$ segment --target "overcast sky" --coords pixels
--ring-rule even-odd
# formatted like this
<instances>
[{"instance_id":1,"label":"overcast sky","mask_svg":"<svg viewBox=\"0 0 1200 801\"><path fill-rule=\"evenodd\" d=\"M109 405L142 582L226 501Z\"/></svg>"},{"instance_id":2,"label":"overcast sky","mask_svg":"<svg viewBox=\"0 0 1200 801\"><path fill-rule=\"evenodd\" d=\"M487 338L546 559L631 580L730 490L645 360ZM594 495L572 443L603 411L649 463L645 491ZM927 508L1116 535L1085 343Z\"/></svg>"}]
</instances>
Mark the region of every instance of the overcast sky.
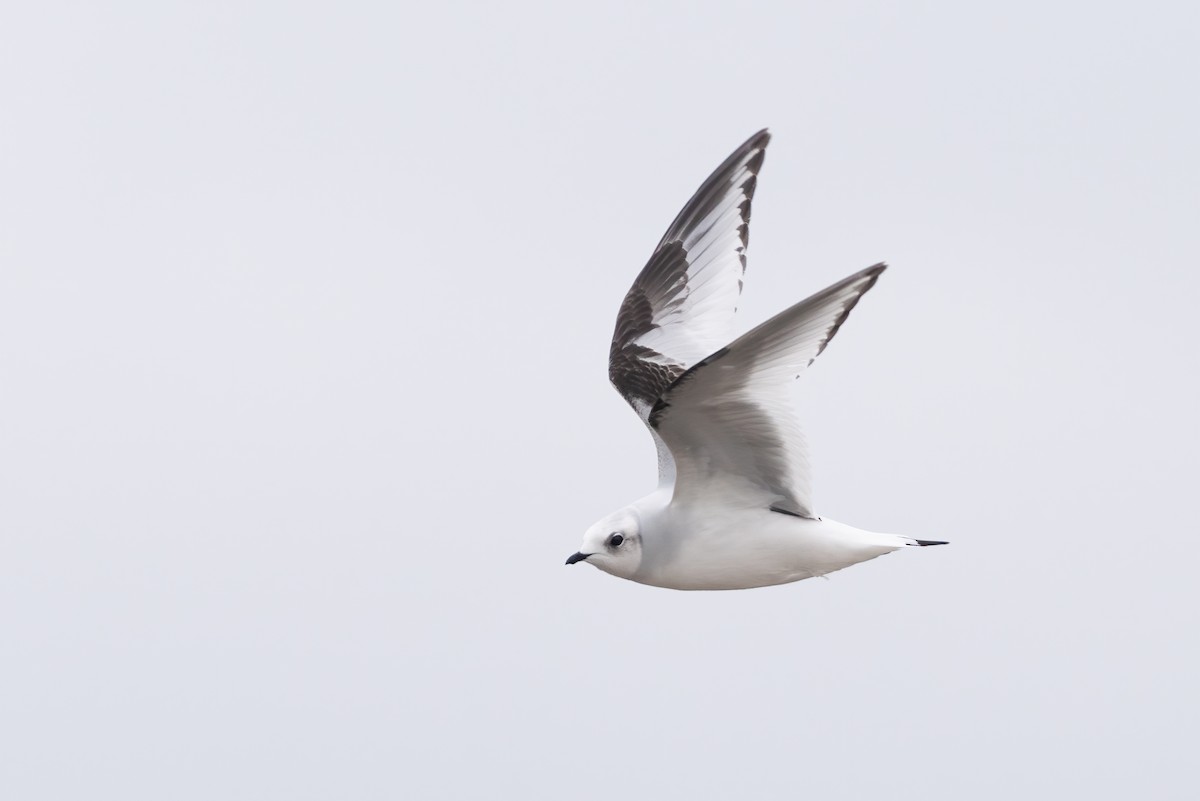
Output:
<instances>
[{"instance_id":1,"label":"overcast sky","mask_svg":"<svg viewBox=\"0 0 1200 801\"><path fill-rule=\"evenodd\" d=\"M13 799L834 799L1195 798L1200 668L1197 497L1200 13L1181 3L387 3L8 3L0 17L0 795ZM953 542L947 547L898 553L816 581L734 593L679 593L562 565L594 519L650 491L656 478L651 441L605 377L609 338L619 300L679 207L728 152L764 125L775 133L758 186L741 325L744 330L823 286L882 259L892 265L795 392L814 452L817 511L859 527Z\"/></svg>"}]
</instances>

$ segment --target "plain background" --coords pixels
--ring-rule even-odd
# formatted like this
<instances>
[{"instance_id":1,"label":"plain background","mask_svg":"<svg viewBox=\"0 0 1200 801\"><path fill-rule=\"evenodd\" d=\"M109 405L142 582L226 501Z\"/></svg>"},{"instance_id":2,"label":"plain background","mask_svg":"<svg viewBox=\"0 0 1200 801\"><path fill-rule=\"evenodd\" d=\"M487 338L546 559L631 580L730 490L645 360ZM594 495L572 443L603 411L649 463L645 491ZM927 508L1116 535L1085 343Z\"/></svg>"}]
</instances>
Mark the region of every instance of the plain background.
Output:
<instances>
[{"instance_id":1,"label":"plain background","mask_svg":"<svg viewBox=\"0 0 1200 801\"><path fill-rule=\"evenodd\" d=\"M144 3L5 3L0 28L0 791L9 799L784 798L1195 798L1198 790L1197 406L1200 15L1187 3ZM756 198L742 328L879 259L892 265L795 393L813 445L819 512L861 527L953 541L948 547L895 554L818 581L733 593L676 593L619 581L585 566L562 567L591 521L652 489L655 470L650 439L605 379L608 339L618 302L671 218L705 176L743 139L768 124L775 133Z\"/></svg>"}]
</instances>

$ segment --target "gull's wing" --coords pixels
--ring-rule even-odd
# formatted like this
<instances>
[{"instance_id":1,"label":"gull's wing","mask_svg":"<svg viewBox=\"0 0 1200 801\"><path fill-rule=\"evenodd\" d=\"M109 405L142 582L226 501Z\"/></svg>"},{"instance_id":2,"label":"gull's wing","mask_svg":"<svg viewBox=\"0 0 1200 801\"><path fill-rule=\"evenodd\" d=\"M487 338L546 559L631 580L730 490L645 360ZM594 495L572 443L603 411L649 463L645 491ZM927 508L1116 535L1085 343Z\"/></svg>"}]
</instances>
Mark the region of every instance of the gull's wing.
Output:
<instances>
[{"instance_id":1,"label":"gull's wing","mask_svg":"<svg viewBox=\"0 0 1200 801\"><path fill-rule=\"evenodd\" d=\"M844 279L779 314L686 370L666 389L652 407L648 421L657 443L664 444L674 457L676 472L673 502L687 503L707 499L754 504L803 517L813 517L810 470L804 440L795 417L787 381L799 375L823 350L863 294L872 287L887 265L879 264Z\"/></svg>"},{"instance_id":2,"label":"gull's wing","mask_svg":"<svg viewBox=\"0 0 1200 801\"><path fill-rule=\"evenodd\" d=\"M618 313L609 359L609 377L615 387L645 421L663 392L688 368L730 341L733 335L732 322L742 285L751 202L770 135L763 129L737 148L704 182L674 220L625 297Z\"/></svg>"}]
</instances>

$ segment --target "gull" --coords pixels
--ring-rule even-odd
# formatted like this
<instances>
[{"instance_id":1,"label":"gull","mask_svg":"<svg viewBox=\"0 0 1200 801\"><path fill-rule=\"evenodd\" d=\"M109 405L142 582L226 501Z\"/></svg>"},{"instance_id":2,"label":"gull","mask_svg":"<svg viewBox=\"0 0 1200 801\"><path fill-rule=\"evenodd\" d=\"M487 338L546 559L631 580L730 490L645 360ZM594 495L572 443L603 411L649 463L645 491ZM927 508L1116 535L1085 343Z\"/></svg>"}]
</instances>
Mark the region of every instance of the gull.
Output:
<instances>
[{"instance_id":1,"label":"gull","mask_svg":"<svg viewBox=\"0 0 1200 801\"><path fill-rule=\"evenodd\" d=\"M881 262L827 287L734 340L732 326L742 288L752 200L770 136L764 128L736 149L704 182L673 221L619 307L609 358L609 379L647 427L657 448L659 485L649 495L601 519L586 531L581 548L565 564L585 562L615 576L649 585L680 590L732 590L782 584L827 574L902 548L946 543L862 530L816 515L811 499L812 480L807 449L789 397L788 383L808 368L887 267Z\"/></svg>"}]
</instances>

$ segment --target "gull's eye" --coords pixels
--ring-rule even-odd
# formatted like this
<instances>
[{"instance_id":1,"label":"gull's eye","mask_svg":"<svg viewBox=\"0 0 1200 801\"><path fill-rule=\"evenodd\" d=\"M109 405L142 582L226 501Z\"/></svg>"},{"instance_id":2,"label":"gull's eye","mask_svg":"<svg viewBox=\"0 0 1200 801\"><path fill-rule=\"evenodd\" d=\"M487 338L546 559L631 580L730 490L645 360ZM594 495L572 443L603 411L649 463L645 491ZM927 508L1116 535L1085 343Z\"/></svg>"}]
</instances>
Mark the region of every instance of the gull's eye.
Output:
<instances>
[{"instance_id":1,"label":"gull's eye","mask_svg":"<svg viewBox=\"0 0 1200 801\"><path fill-rule=\"evenodd\" d=\"M619 534L613 534L609 539L608 543L610 547L615 548L620 546L624 540L623 535Z\"/></svg>"}]
</instances>

